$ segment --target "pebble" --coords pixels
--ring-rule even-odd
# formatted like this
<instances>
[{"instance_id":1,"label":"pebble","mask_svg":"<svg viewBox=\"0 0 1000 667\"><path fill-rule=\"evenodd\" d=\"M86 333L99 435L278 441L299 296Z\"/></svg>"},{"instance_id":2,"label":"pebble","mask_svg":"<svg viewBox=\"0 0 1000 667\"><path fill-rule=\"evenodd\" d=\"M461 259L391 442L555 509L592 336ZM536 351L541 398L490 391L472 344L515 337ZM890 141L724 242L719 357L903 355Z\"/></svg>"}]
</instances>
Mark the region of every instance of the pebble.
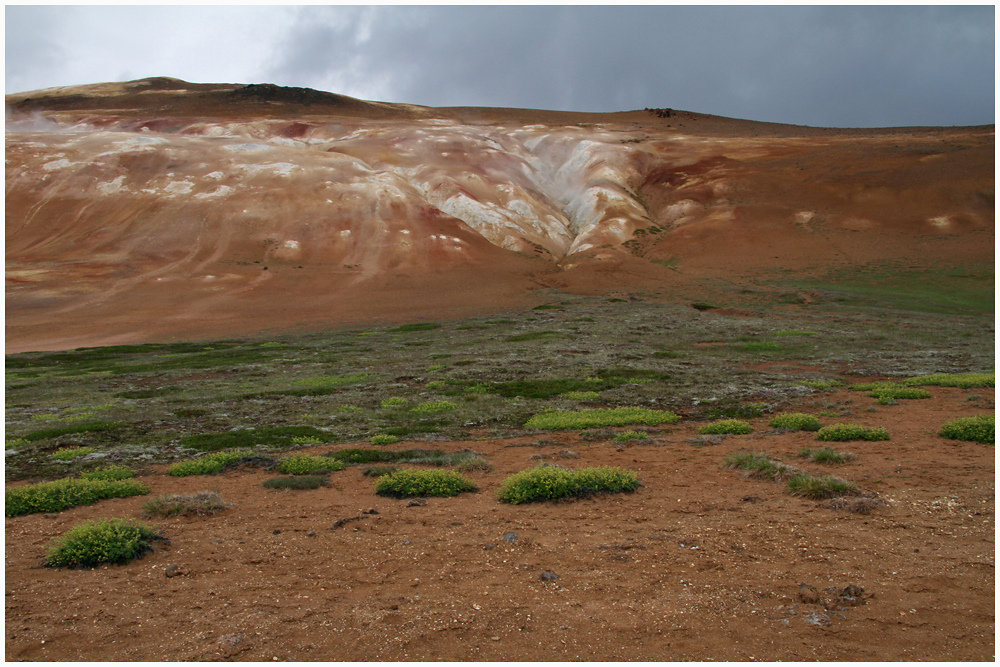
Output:
<instances>
[{"instance_id":1,"label":"pebble","mask_svg":"<svg viewBox=\"0 0 1000 667\"><path fill-rule=\"evenodd\" d=\"M426 501L421 498L414 498L407 502L407 507L424 506L426 505Z\"/></svg>"},{"instance_id":2,"label":"pebble","mask_svg":"<svg viewBox=\"0 0 1000 667\"><path fill-rule=\"evenodd\" d=\"M539 575L539 579L543 581L553 581L559 578L559 576L553 572L549 571L545 571Z\"/></svg>"},{"instance_id":3,"label":"pebble","mask_svg":"<svg viewBox=\"0 0 1000 667\"><path fill-rule=\"evenodd\" d=\"M500 539L508 542L512 544L516 542L518 538L516 532L510 532L506 534Z\"/></svg>"}]
</instances>

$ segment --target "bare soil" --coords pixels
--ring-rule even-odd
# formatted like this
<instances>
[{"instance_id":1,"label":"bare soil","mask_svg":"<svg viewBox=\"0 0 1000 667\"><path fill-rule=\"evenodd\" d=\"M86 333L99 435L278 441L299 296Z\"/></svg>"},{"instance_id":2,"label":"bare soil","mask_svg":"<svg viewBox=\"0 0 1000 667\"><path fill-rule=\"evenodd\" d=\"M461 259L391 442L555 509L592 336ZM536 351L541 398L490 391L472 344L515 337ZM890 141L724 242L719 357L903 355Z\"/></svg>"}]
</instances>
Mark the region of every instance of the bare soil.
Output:
<instances>
[{"instance_id":1,"label":"bare soil","mask_svg":"<svg viewBox=\"0 0 1000 667\"><path fill-rule=\"evenodd\" d=\"M54 514L5 519L6 659L58 661L209 660L645 660L980 660L994 659L994 447L944 439L934 434L950 418L979 413L960 389L931 387L933 397L865 410L857 392L830 393L830 402L857 401L856 414L839 420L887 427L889 442L832 443L858 458L835 468L806 463L796 455L803 446L820 447L813 433L768 431L767 417L751 420L756 433L695 444L698 422L652 430L651 440L622 444L584 439L575 431L507 439L441 443L444 449L471 448L486 455L496 470L471 475L480 492L418 504L374 496L373 483L357 466L331 475L331 486L313 491L268 491L260 483L275 475L260 470L172 479L159 467L142 476L154 495L215 489L236 506L214 517L154 520L168 539L140 561L88 570L55 570L39 566L53 539L86 518L140 516L146 497L111 500ZM494 491L505 477L542 460L572 467L616 465L637 471L644 485L633 494L514 506L498 503ZM720 466L726 454L740 449L766 452L810 472L851 479L886 503L865 516L787 494L782 483L754 480ZM993 389L975 389L991 403Z\"/></svg>"}]
</instances>

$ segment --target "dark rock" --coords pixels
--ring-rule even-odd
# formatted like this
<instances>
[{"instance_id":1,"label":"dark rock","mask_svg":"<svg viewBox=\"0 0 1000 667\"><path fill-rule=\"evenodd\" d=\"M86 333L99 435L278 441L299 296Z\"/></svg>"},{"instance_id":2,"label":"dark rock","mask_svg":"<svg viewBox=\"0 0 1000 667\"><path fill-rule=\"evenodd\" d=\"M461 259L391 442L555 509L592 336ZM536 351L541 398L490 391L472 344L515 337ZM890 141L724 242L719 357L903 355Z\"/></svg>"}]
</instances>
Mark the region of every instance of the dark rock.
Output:
<instances>
[{"instance_id":1,"label":"dark rock","mask_svg":"<svg viewBox=\"0 0 1000 667\"><path fill-rule=\"evenodd\" d=\"M827 613L820 612L814 612L809 613L804 616L804 620L811 625L822 627L824 627L832 625L832 621Z\"/></svg>"},{"instance_id":2,"label":"dark rock","mask_svg":"<svg viewBox=\"0 0 1000 667\"><path fill-rule=\"evenodd\" d=\"M426 502L423 498L415 498L407 502L407 507L426 506Z\"/></svg>"},{"instance_id":3,"label":"dark rock","mask_svg":"<svg viewBox=\"0 0 1000 667\"><path fill-rule=\"evenodd\" d=\"M814 586L808 584L802 583L798 593L798 598L802 603L809 604L817 604L820 602L821 598L819 590Z\"/></svg>"},{"instance_id":4,"label":"dark rock","mask_svg":"<svg viewBox=\"0 0 1000 667\"><path fill-rule=\"evenodd\" d=\"M484 546L484 550L490 550L494 549L496 545L491 543Z\"/></svg>"},{"instance_id":5,"label":"dark rock","mask_svg":"<svg viewBox=\"0 0 1000 667\"><path fill-rule=\"evenodd\" d=\"M560 576L550 571L546 571L539 574L539 579L543 581L553 581L559 578Z\"/></svg>"},{"instance_id":6,"label":"dark rock","mask_svg":"<svg viewBox=\"0 0 1000 667\"><path fill-rule=\"evenodd\" d=\"M171 578L177 576L182 576L188 574L188 570L184 567L176 564L172 564L166 568L164 572L166 577Z\"/></svg>"},{"instance_id":7,"label":"dark rock","mask_svg":"<svg viewBox=\"0 0 1000 667\"><path fill-rule=\"evenodd\" d=\"M501 539L512 544L516 542L518 538L516 532L510 532L505 534Z\"/></svg>"}]
</instances>

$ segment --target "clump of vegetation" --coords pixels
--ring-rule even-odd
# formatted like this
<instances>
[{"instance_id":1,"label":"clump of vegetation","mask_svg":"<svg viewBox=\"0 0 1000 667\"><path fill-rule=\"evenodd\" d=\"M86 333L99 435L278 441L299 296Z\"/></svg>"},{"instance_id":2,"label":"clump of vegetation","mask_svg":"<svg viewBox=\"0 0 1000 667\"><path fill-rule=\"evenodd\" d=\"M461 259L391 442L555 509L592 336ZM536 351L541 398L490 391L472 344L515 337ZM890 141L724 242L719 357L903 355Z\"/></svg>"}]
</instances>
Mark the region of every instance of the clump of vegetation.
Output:
<instances>
[{"instance_id":1,"label":"clump of vegetation","mask_svg":"<svg viewBox=\"0 0 1000 667\"><path fill-rule=\"evenodd\" d=\"M44 512L58 512L75 506L90 505L104 499L125 497L149 494L149 488L135 480L100 480L66 478L54 481L15 487L6 487L5 492L5 516L16 516Z\"/></svg>"},{"instance_id":2,"label":"clump of vegetation","mask_svg":"<svg viewBox=\"0 0 1000 667\"><path fill-rule=\"evenodd\" d=\"M399 498L419 496L451 497L464 492L476 491L477 487L468 479L453 471L431 470L417 470L403 469L381 477L376 482L375 491L377 495Z\"/></svg>"},{"instance_id":3,"label":"clump of vegetation","mask_svg":"<svg viewBox=\"0 0 1000 667\"><path fill-rule=\"evenodd\" d=\"M676 423L680 420L679 416L670 411L633 407L587 410L572 412L561 412L551 411L538 414L530 418L525 424L527 428L550 429L581 429L595 427L638 425L653 426Z\"/></svg>"},{"instance_id":4,"label":"clump of vegetation","mask_svg":"<svg viewBox=\"0 0 1000 667\"><path fill-rule=\"evenodd\" d=\"M388 475L396 472L401 469L397 466L370 466L362 469L362 475L370 477L380 477L384 475Z\"/></svg>"},{"instance_id":5,"label":"clump of vegetation","mask_svg":"<svg viewBox=\"0 0 1000 667\"><path fill-rule=\"evenodd\" d=\"M306 475L294 477L282 477L269 479L262 483L265 488L274 489L309 490L313 490L329 484L328 478L321 476L313 476Z\"/></svg>"},{"instance_id":6,"label":"clump of vegetation","mask_svg":"<svg viewBox=\"0 0 1000 667\"><path fill-rule=\"evenodd\" d=\"M959 418L950 421L943 425L939 432L941 436L946 438L995 445L995 415L977 415L979 416Z\"/></svg>"},{"instance_id":7,"label":"clump of vegetation","mask_svg":"<svg viewBox=\"0 0 1000 667\"><path fill-rule=\"evenodd\" d=\"M404 333L433 330L441 327L441 324L437 323L425 322L427 323L415 323L407 324L388 330L391 333Z\"/></svg>"},{"instance_id":8,"label":"clump of vegetation","mask_svg":"<svg viewBox=\"0 0 1000 667\"><path fill-rule=\"evenodd\" d=\"M965 388L978 387L995 387L995 373L965 373L963 374L936 374L909 378L902 381L902 385L930 385Z\"/></svg>"},{"instance_id":9,"label":"clump of vegetation","mask_svg":"<svg viewBox=\"0 0 1000 667\"><path fill-rule=\"evenodd\" d=\"M441 390L447 388L448 384L447 382L440 380L436 380L429 382L425 385L427 389L435 391Z\"/></svg>"},{"instance_id":10,"label":"clump of vegetation","mask_svg":"<svg viewBox=\"0 0 1000 667\"><path fill-rule=\"evenodd\" d=\"M877 398L879 403L883 404L887 401L899 399L922 399L931 398L932 394L926 390L914 387L905 387L897 386L895 387L879 389L869 392L867 396Z\"/></svg>"},{"instance_id":11,"label":"clump of vegetation","mask_svg":"<svg viewBox=\"0 0 1000 667\"><path fill-rule=\"evenodd\" d=\"M215 451L225 449L248 448L265 445L273 445L289 447L293 445L293 438L313 437L324 443L327 435L321 430L308 426L287 426L262 428L251 430L239 430L222 433L199 434L181 438L179 443L181 447L196 449L202 451Z\"/></svg>"},{"instance_id":12,"label":"clump of vegetation","mask_svg":"<svg viewBox=\"0 0 1000 667\"><path fill-rule=\"evenodd\" d=\"M617 434L614 439L614 442L624 442L649 439L649 435L644 432L632 430L628 430Z\"/></svg>"},{"instance_id":13,"label":"clump of vegetation","mask_svg":"<svg viewBox=\"0 0 1000 667\"><path fill-rule=\"evenodd\" d=\"M841 464L854 459L855 455L848 452L837 452L829 447L818 449L807 448L800 449L799 456L807 459L815 463L830 464Z\"/></svg>"},{"instance_id":14,"label":"clump of vegetation","mask_svg":"<svg viewBox=\"0 0 1000 667\"><path fill-rule=\"evenodd\" d=\"M817 431L822 428L822 424L816 416L804 413L781 413L769 422L769 427L792 430Z\"/></svg>"},{"instance_id":15,"label":"clump of vegetation","mask_svg":"<svg viewBox=\"0 0 1000 667\"><path fill-rule=\"evenodd\" d=\"M840 423L824 427L817 431L817 439L821 441L849 441L853 440L882 441L891 439L888 432L884 427L867 427L859 425Z\"/></svg>"},{"instance_id":16,"label":"clump of vegetation","mask_svg":"<svg viewBox=\"0 0 1000 667\"><path fill-rule=\"evenodd\" d=\"M455 467L456 471L461 472L480 472L484 473L492 471L494 467L489 461L482 457L477 455L466 459L459 463Z\"/></svg>"},{"instance_id":17,"label":"clump of vegetation","mask_svg":"<svg viewBox=\"0 0 1000 667\"><path fill-rule=\"evenodd\" d=\"M314 436L296 436L291 439L292 444L298 446L310 446L323 444L323 440Z\"/></svg>"},{"instance_id":18,"label":"clump of vegetation","mask_svg":"<svg viewBox=\"0 0 1000 667\"><path fill-rule=\"evenodd\" d=\"M290 456L282 460L278 469L282 473L296 475L306 475L323 472L331 472L343 470L345 466L344 462L333 458L318 456Z\"/></svg>"},{"instance_id":19,"label":"clump of vegetation","mask_svg":"<svg viewBox=\"0 0 1000 667\"><path fill-rule=\"evenodd\" d=\"M49 567L92 567L106 563L123 564L140 557L152 550L151 541L163 539L156 529L142 523L119 519L103 519L79 524L66 533L61 540L49 553L44 564Z\"/></svg>"},{"instance_id":20,"label":"clump of vegetation","mask_svg":"<svg viewBox=\"0 0 1000 667\"><path fill-rule=\"evenodd\" d=\"M760 479L776 480L789 477L798 472L795 468L784 464L763 453L751 452L731 452L724 460L723 467L744 471L747 476Z\"/></svg>"},{"instance_id":21,"label":"clump of vegetation","mask_svg":"<svg viewBox=\"0 0 1000 667\"><path fill-rule=\"evenodd\" d=\"M132 468L122 465L111 465L90 471L81 473L80 478L86 480L108 481L128 479L133 478L136 473Z\"/></svg>"},{"instance_id":22,"label":"clump of vegetation","mask_svg":"<svg viewBox=\"0 0 1000 667\"><path fill-rule=\"evenodd\" d=\"M112 430L122 427L124 424L120 422L98 420L88 422L80 423L62 427L56 427L34 431L23 436L29 442L71 434L98 432Z\"/></svg>"},{"instance_id":23,"label":"clump of vegetation","mask_svg":"<svg viewBox=\"0 0 1000 667\"><path fill-rule=\"evenodd\" d=\"M766 403L755 403L757 402L738 405L730 405L714 406L704 410L703 415L707 418L717 419L720 418L729 418L733 419L738 418L755 418L763 416L764 412L767 407Z\"/></svg>"},{"instance_id":24,"label":"clump of vegetation","mask_svg":"<svg viewBox=\"0 0 1000 667\"><path fill-rule=\"evenodd\" d=\"M736 419L720 420L699 429L699 433L704 435L713 434L750 434L753 430L752 426L747 422Z\"/></svg>"},{"instance_id":25,"label":"clump of vegetation","mask_svg":"<svg viewBox=\"0 0 1000 667\"><path fill-rule=\"evenodd\" d=\"M562 398L580 401L589 401L598 400L599 396L598 392L592 391L569 391L558 395Z\"/></svg>"},{"instance_id":26,"label":"clump of vegetation","mask_svg":"<svg viewBox=\"0 0 1000 667\"><path fill-rule=\"evenodd\" d=\"M217 452L195 459L178 462L169 467L168 474L172 476L183 476L213 474L220 472L230 465L244 459L254 457L254 452L249 449L237 449L228 451Z\"/></svg>"},{"instance_id":27,"label":"clump of vegetation","mask_svg":"<svg viewBox=\"0 0 1000 667\"><path fill-rule=\"evenodd\" d=\"M429 401L416 406L409 411L420 414L430 414L458 409L458 405L454 402L442 400L443 401Z\"/></svg>"},{"instance_id":28,"label":"clump of vegetation","mask_svg":"<svg viewBox=\"0 0 1000 667\"><path fill-rule=\"evenodd\" d=\"M868 515L877 508L885 505L885 502L875 497L863 496L865 497L836 497L831 499L827 504L830 509L847 511L864 515Z\"/></svg>"},{"instance_id":29,"label":"clump of vegetation","mask_svg":"<svg viewBox=\"0 0 1000 667\"><path fill-rule=\"evenodd\" d=\"M600 493L611 493L632 492L641 485L634 472L614 467L593 467L574 471L565 468L543 465L514 474L503 481L498 491L498 497L503 503L518 504L574 497L583 497Z\"/></svg>"},{"instance_id":30,"label":"clump of vegetation","mask_svg":"<svg viewBox=\"0 0 1000 667\"><path fill-rule=\"evenodd\" d=\"M399 397L391 397L381 401L381 407L385 409L390 409L395 408L404 407L407 403L406 399Z\"/></svg>"},{"instance_id":31,"label":"clump of vegetation","mask_svg":"<svg viewBox=\"0 0 1000 667\"><path fill-rule=\"evenodd\" d=\"M799 383L802 385L817 389L826 390L830 390L843 385L843 382L836 380L819 380L815 381L803 381Z\"/></svg>"},{"instance_id":32,"label":"clump of vegetation","mask_svg":"<svg viewBox=\"0 0 1000 667\"><path fill-rule=\"evenodd\" d=\"M380 434L373 436L370 440L371 444L376 445L388 445L393 444L399 441L399 438L397 436L385 434Z\"/></svg>"},{"instance_id":33,"label":"clump of vegetation","mask_svg":"<svg viewBox=\"0 0 1000 667\"><path fill-rule=\"evenodd\" d=\"M822 499L849 496L855 496L860 494L858 487L855 483L832 476L817 477L807 474L798 474L791 477L788 481L787 489L791 494L814 499Z\"/></svg>"},{"instance_id":34,"label":"clump of vegetation","mask_svg":"<svg viewBox=\"0 0 1000 667\"><path fill-rule=\"evenodd\" d=\"M169 518L179 516L206 516L213 515L232 507L232 504L225 502L217 491L203 491L190 494L172 494L159 496L145 503L143 507L143 512L146 517L160 517Z\"/></svg>"},{"instance_id":35,"label":"clump of vegetation","mask_svg":"<svg viewBox=\"0 0 1000 667\"><path fill-rule=\"evenodd\" d=\"M75 447L62 449L52 454L53 458L58 460L69 461L96 452L98 449L91 447Z\"/></svg>"}]
</instances>

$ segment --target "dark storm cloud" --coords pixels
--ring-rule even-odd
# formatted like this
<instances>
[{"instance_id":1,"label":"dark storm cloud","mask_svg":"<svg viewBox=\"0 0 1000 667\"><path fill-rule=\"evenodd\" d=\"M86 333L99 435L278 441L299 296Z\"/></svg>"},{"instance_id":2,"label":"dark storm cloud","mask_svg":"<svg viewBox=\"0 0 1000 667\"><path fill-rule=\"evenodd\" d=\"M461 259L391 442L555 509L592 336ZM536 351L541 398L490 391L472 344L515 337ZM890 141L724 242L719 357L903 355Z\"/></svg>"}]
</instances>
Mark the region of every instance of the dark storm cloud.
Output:
<instances>
[{"instance_id":1,"label":"dark storm cloud","mask_svg":"<svg viewBox=\"0 0 1000 667\"><path fill-rule=\"evenodd\" d=\"M439 106L507 106L589 111L612 111L662 106L750 119L828 126L955 125L992 123L994 119L994 8L990 6L956 7L703 7L660 6L620 7L520 6L428 7L301 7L288 33L276 46L273 66L261 74L277 83L325 88L336 92L375 91L383 100Z\"/></svg>"}]
</instances>

